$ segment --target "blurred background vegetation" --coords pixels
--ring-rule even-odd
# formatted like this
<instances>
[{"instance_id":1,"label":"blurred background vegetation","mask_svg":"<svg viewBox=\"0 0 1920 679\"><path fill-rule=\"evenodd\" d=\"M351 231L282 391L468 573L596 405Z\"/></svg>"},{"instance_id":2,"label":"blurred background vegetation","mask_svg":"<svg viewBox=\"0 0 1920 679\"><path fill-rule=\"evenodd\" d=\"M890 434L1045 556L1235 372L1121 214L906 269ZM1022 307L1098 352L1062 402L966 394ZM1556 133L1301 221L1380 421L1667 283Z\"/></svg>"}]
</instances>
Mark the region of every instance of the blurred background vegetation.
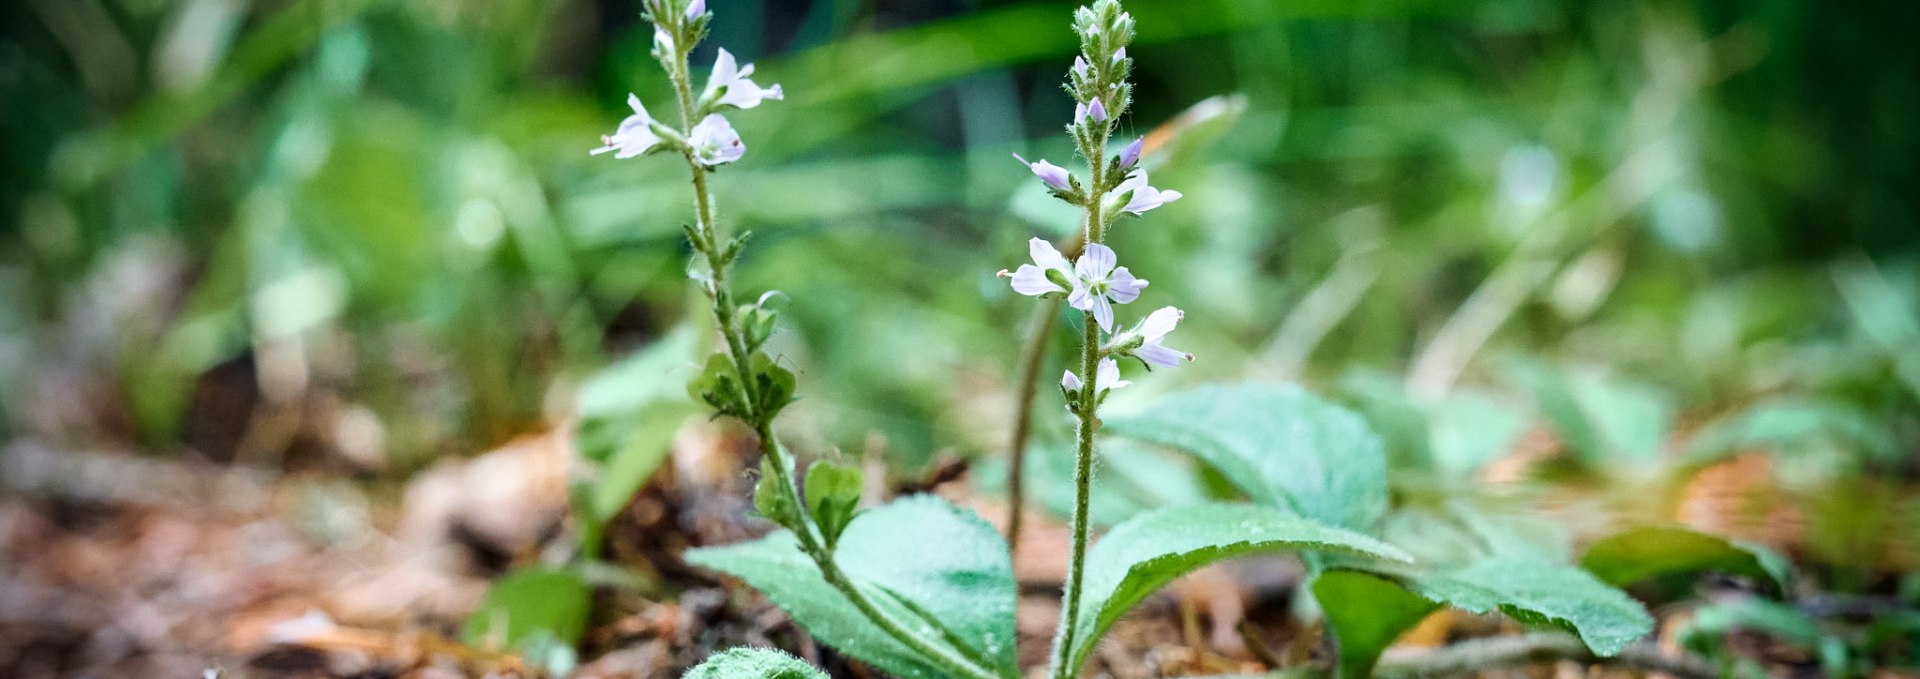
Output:
<instances>
[{"instance_id":1,"label":"blurred background vegetation","mask_svg":"<svg viewBox=\"0 0 1920 679\"><path fill-rule=\"evenodd\" d=\"M1774 505L1741 506L1724 529L1866 574L1920 557L1889 536L1920 521L1920 214L1920 80L1911 3L1381 1L1137 0L1135 131L1165 130L1154 179L1188 198L1115 230L1110 243L1153 287L1150 302L1188 310L1176 344L1200 360L1146 377L1114 407L1138 407L1167 390L1212 380L1293 378L1365 412L1388 439L1405 498L1500 474L1500 461L1554 456L1527 475L1618 490L1618 511L1684 515L1686 494L1648 495L1647 478L1693 487L1706 469L1752 470L1800 511L1784 524ZM0 405L4 438L390 479L603 409L602 400L676 397L694 369L690 348L635 379L594 378L703 314L684 277L689 194L679 163L587 156L623 115L627 91L657 103L669 95L632 0L33 0L0 6ZM779 353L800 371L803 398L785 427L801 452L884 450L897 477L913 478L942 454L975 460L978 485L991 490L1009 426L1017 352L1031 306L992 275L1023 260L1028 236L1067 237L1075 223L1008 154L1037 154L1071 167L1061 80L1071 58L1070 3L942 0L715 0L714 36L694 60L725 44L789 99L733 116L750 151L716 179L723 221L756 234L740 269L742 290L786 293ZM1036 433L1043 452L1067 430L1044 391ZM1115 479L1156 463L1111 458ZM1057 374L1073 334L1063 331L1046 375ZM1144 503L1200 490L1163 484Z\"/></svg>"}]
</instances>

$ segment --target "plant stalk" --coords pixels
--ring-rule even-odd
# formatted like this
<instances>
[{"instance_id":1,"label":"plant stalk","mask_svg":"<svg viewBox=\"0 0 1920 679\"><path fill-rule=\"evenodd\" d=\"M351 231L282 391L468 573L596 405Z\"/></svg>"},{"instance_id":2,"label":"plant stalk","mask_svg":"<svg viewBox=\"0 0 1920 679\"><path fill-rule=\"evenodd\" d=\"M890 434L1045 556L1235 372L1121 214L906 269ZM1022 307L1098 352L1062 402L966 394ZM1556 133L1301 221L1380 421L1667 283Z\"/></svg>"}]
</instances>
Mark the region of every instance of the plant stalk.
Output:
<instances>
[{"instance_id":1,"label":"plant stalk","mask_svg":"<svg viewBox=\"0 0 1920 679\"><path fill-rule=\"evenodd\" d=\"M1095 432L1098 426L1097 408L1098 388L1097 369L1100 356L1100 327L1091 311L1085 313L1080 375L1082 380L1074 478L1075 502L1072 517L1069 571L1064 585L1062 615L1056 642L1051 674L1054 679L1067 679L1078 674L1080 668L1071 666L1072 650L1077 642L1077 622L1080 612L1089 528L1089 508ZM1086 206L1084 242L1089 245L1102 242L1104 237L1103 204L1105 195L1104 160L1108 132L1104 124L1097 136L1079 150L1090 166L1090 188Z\"/></svg>"},{"instance_id":2,"label":"plant stalk","mask_svg":"<svg viewBox=\"0 0 1920 679\"><path fill-rule=\"evenodd\" d=\"M774 480L797 508L801 527L795 532L800 545L820 569L822 577L887 634L954 676L972 679L1003 679L996 672L929 642L881 609L850 580L833 559L832 550L826 547L794 478L792 460L773 437L771 416L762 412L755 398L741 400L748 412L744 414L759 440L761 452L773 460ZM710 268L708 290L719 329L727 345L737 379L743 390L753 383L746 340L736 322L736 310L728 277L729 263L724 260L712 197L706 180L707 172L689 148L682 151L690 169L696 202L696 241L692 245L704 255ZM683 133L693 127L694 105L686 47L676 47L674 60L667 67L681 114Z\"/></svg>"}]
</instances>

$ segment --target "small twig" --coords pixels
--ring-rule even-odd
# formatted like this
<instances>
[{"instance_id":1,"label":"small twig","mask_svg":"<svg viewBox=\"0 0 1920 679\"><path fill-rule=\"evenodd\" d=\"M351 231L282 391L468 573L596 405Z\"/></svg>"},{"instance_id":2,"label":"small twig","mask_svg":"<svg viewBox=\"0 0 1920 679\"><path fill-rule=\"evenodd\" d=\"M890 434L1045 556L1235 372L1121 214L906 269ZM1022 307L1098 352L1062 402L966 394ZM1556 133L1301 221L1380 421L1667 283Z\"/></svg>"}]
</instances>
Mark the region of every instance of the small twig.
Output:
<instances>
[{"instance_id":1,"label":"small twig","mask_svg":"<svg viewBox=\"0 0 1920 679\"><path fill-rule=\"evenodd\" d=\"M1269 669L1277 669L1285 666L1286 662L1260 637L1258 628L1247 620L1243 620L1235 627L1248 651Z\"/></svg>"},{"instance_id":2,"label":"small twig","mask_svg":"<svg viewBox=\"0 0 1920 679\"><path fill-rule=\"evenodd\" d=\"M1577 639L1563 634L1535 633L1526 635L1478 639L1430 650L1395 650L1384 655L1375 670L1375 675L1382 677L1437 677L1469 675L1487 670L1568 661L1582 664L1663 673L1683 679L1717 679L1719 674L1711 663L1700 657L1688 654L1666 654L1650 642L1633 643L1617 655L1606 657L1594 655Z\"/></svg>"}]
</instances>

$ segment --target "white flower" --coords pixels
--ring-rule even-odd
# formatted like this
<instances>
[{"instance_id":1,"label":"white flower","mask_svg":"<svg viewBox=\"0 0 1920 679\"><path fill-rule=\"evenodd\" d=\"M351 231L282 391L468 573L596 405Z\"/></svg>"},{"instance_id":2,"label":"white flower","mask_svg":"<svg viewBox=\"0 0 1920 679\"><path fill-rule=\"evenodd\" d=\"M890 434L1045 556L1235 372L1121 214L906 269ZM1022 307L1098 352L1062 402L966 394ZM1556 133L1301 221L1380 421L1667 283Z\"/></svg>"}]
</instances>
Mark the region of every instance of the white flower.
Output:
<instances>
[{"instance_id":1,"label":"white flower","mask_svg":"<svg viewBox=\"0 0 1920 679\"><path fill-rule=\"evenodd\" d=\"M592 156L611 151L617 151L615 158L623 159L641 155L656 146L663 143L663 139L651 129L653 121L637 95L630 94L628 102L634 113L623 120L613 135L601 137L604 145L591 151Z\"/></svg>"},{"instance_id":2,"label":"white flower","mask_svg":"<svg viewBox=\"0 0 1920 679\"><path fill-rule=\"evenodd\" d=\"M1095 399L1100 398L1101 393L1128 386L1132 382L1120 379L1118 364L1113 358L1104 358L1099 361L1096 369L1095 386ZM1077 375L1071 371L1065 371L1061 383L1062 387L1071 392L1079 391L1083 387L1083 383Z\"/></svg>"},{"instance_id":3,"label":"white flower","mask_svg":"<svg viewBox=\"0 0 1920 679\"><path fill-rule=\"evenodd\" d=\"M1028 162L1016 152L1012 156L1029 167L1031 171L1047 185L1052 188L1059 191L1069 191L1071 187L1068 171L1043 159L1038 161Z\"/></svg>"},{"instance_id":4,"label":"white flower","mask_svg":"<svg viewBox=\"0 0 1920 679\"><path fill-rule=\"evenodd\" d=\"M1114 189L1113 196L1127 196L1128 202L1120 209L1137 215L1179 199L1182 195L1178 190L1160 190L1148 185L1148 178L1145 170L1136 170L1128 175L1119 186Z\"/></svg>"},{"instance_id":5,"label":"white flower","mask_svg":"<svg viewBox=\"0 0 1920 679\"><path fill-rule=\"evenodd\" d=\"M711 167L736 161L743 156L745 148L738 134L724 117L717 113L709 115L693 128L688 139L695 158L703 165Z\"/></svg>"},{"instance_id":6,"label":"white flower","mask_svg":"<svg viewBox=\"0 0 1920 679\"><path fill-rule=\"evenodd\" d=\"M1002 277L1011 277L1011 288L1024 295L1035 296L1051 293L1068 293L1072 291L1061 282L1073 285L1073 273L1066 259L1046 239L1032 238L1029 242L1030 255L1034 263L1021 265L1012 275L1003 270L998 274Z\"/></svg>"},{"instance_id":7,"label":"white flower","mask_svg":"<svg viewBox=\"0 0 1920 679\"><path fill-rule=\"evenodd\" d=\"M655 50L665 54L672 55L674 48L674 38L665 30L660 25L656 24L654 28L654 40Z\"/></svg>"},{"instance_id":8,"label":"white flower","mask_svg":"<svg viewBox=\"0 0 1920 679\"><path fill-rule=\"evenodd\" d=\"M753 64L738 66L736 58L724 48L720 49L702 99L715 101L717 105L748 109L758 106L764 100L781 100L785 97L781 86L777 84L763 88L749 78L753 73L755 68Z\"/></svg>"},{"instance_id":9,"label":"white flower","mask_svg":"<svg viewBox=\"0 0 1920 679\"><path fill-rule=\"evenodd\" d=\"M1087 245L1084 253L1075 264L1075 286L1068 298L1069 305L1093 314L1101 329L1111 332L1113 322L1112 303L1127 304L1138 298L1140 291L1148 285L1148 281L1135 278L1126 267L1116 267L1117 258L1113 250L1102 244L1094 243Z\"/></svg>"},{"instance_id":10,"label":"white flower","mask_svg":"<svg viewBox=\"0 0 1920 679\"><path fill-rule=\"evenodd\" d=\"M1162 343L1163 338L1172 331L1185 314L1175 307L1167 306L1152 312L1136 330L1143 340L1143 345L1132 350L1131 354L1149 364L1164 367L1176 367L1182 360L1189 361L1193 360L1192 354L1167 347Z\"/></svg>"},{"instance_id":11,"label":"white flower","mask_svg":"<svg viewBox=\"0 0 1920 679\"><path fill-rule=\"evenodd\" d=\"M689 23L697 19L702 15L706 13L706 0L693 0L689 3L684 16Z\"/></svg>"}]
</instances>

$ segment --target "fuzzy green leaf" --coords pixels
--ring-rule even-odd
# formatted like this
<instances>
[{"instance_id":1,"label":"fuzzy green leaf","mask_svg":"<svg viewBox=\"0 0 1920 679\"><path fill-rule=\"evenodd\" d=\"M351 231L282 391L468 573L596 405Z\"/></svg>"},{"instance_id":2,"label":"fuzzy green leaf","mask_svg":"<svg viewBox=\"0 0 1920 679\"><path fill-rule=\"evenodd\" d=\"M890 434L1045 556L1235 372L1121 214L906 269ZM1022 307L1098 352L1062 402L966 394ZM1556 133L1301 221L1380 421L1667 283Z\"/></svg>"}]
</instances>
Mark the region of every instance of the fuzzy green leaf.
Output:
<instances>
[{"instance_id":1,"label":"fuzzy green leaf","mask_svg":"<svg viewBox=\"0 0 1920 679\"><path fill-rule=\"evenodd\" d=\"M1788 586L1791 565L1783 556L1766 548L1676 526L1640 526L1620 532L1594 543L1581 559L1580 565L1602 581L1615 586L1625 586L1655 577L1711 571L1737 575L1768 584L1778 593Z\"/></svg>"},{"instance_id":2,"label":"fuzzy green leaf","mask_svg":"<svg viewBox=\"0 0 1920 679\"><path fill-rule=\"evenodd\" d=\"M1110 418L1102 425L1104 433L1184 450L1212 465L1255 501L1291 509L1317 521L1357 530L1368 531L1387 509L1387 470L1382 444L1358 415L1322 401L1292 384L1245 383L1232 385L1211 385L1171 395L1149 410L1136 416Z\"/></svg>"},{"instance_id":3,"label":"fuzzy green leaf","mask_svg":"<svg viewBox=\"0 0 1920 679\"><path fill-rule=\"evenodd\" d=\"M713 655L683 675L683 679L828 679L828 674L782 651L769 648L757 648L737 647Z\"/></svg>"},{"instance_id":4,"label":"fuzzy green leaf","mask_svg":"<svg viewBox=\"0 0 1920 679\"><path fill-rule=\"evenodd\" d=\"M1370 537L1308 519L1281 509L1257 505L1212 503L1168 508L1142 514L1117 526L1093 545L1087 556L1086 583L1081 613L1075 625L1075 642L1069 660L1077 669L1098 639L1128 610L1175 578L1217 561L1251 554L1290 551L1327 551L1389 561L1410 562L1412 558L1398 549Z\"/></svg>"},{"instance_id":5,"label":"fuzzy green leaf","mask_svg":"<svg viewBox=\"0 0 1920 679\"><path fill-rule=\"evenodd\" d=\"M805 500L830 547L836 545L845 528L856 514L864 485L862 472L859 467L818 461L810 466L805 482Z\"/></svg>"},{"instance_id":6,"label":"fuzzy green leaf","mask_svg":"<svg viewBox=\"0 0 1920 679\"><path fill-rule=\"evenodd\" d=\"M1611 656L1652 631L1654 621L1640 603L1577 568L1527 557L1495 556L1410 579L1411 590L1433 601L1449 604L1477 614L1498 610L1524 623L1559 627L1575 634L1598 655Z\"/></svg>"},{"instance_id":7,"label":"fuzzy green leaf","mask_svg":"<svg viewBox=\"0 0 1920 679\"><path fill-rule=\"evenodd\" d=\"M943 643L1005 676L1017 676L1014 641L1015 584L1007 549L999 534L977 516L933 496L914 496L859 513L841 537L834 557L851 581L898 621L927 621L922 629L937 643ZM800 550L791 533L782 530L754 542L688 551L689 562L733 575L765 593L816 638L846 653L903 678L944 678L944 672L878 628L823 579L814 561Z\"/></svg>"},{"instance_id":8,"label":"fuzzy green leaf","mask_svg":"<svg viewBox=\"0 0 1920 679\"><path fill-rule=\"evenodd\" d=\"M1369 676L1382 653L1400 636L1440 606L1436 603L1410 592L1397 583L1372 574L1345 570L1332 570L1321 573L1313 580L1312 591L1338 644L1338 671L1342 679L1357 679Z\"/></svg>"}]
</instances>

